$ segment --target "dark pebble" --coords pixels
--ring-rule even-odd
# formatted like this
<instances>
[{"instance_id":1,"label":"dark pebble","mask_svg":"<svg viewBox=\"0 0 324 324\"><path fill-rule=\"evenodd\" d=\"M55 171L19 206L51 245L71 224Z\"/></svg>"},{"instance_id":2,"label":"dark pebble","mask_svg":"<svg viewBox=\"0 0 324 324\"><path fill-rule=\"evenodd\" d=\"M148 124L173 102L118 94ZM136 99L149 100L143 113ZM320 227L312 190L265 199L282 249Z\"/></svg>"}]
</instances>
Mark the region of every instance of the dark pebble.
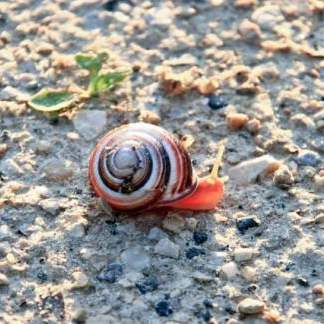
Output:
<instances>
[{"instance_id":1,"label":"dark pebble","mask_svg":"<svg viewBox=\"0 0 324 324\"><path fill-rule=\"evenodd\" d=\"M142 294L146 294L147 292L151 292L157 290L158 286L158 281L156 277L154 276L150 276L146 278L145 278L136 284L136 286Z\"/></svg>"},{"instance_id":2,"label":"dark pebble","mask_svg":"<svg viewBox=\"0 0 324 324\"><path fill-rule=\"evenodd\" d=\"M160 301L155 305L155 309L158 315L161 316L168 316L173 313L172 307L168 301Z\"/></svg>"},{"instance_id":3,"label":"dark pebble","mask_svg":"<svg viewBox=\"0 0 324 324\"><path fill-rule=\"evenodd\" d=\"M302 278L297 278L297 283L302 286L305 287L309 287L309 283L306 279L301 277Z\"/></svg>"},{"instance_id":4,"label":"dark pebble","mask_svg":"<svg viewBox=\"0 0 324 324\"><path fill-rule=\"evenodd\" d=\"M320 155L315 152L304 152L306 153L302 154L296 158L296 161L298 165L305 166L309 166L316 167L320 162Z\"/></svg>"},{"instance_id":5,"label":"dark pebble","mask_svg":"<svg viewBox=\"0 0 324 324\"><path fill-rule=\"evenodd\" d=\"M237 227L240 232L240 233L245 234L246 231L251 228L259 226L260 224L259 220L255 219L257 218L249 217L245 217L243 218L237 219L236 224Z\"/></svg>"},{"instance_id":6,"label":"dark pebble","mask_svg":"<svg viewBox=\"0 0 324 324\"><path fill-rule=\"evenodd\" d=\"M119 277L123 274L123 269L121 265L117 263L110 263L112 264L108 264L107 268L97 276L97 279L101 281L106 281L110 283L112 283L116 282Z\"/></svg>"},{"instance_id":7,"label":"dark pebble","mask_svg":"<svg viewBox=\"0 0 324 324\"><path fill-rule=\"evenodd\" d=\"M231 306L226 306L224 309L227 313L232 315L236 313L236 310Z\"/></svg>"},{"instance_id":8,"label":"dark pebble","mask_svg":"<svg viewBox=\"0 0 324 324\"><path fill-rule=\"evenodd\" d=\"M41 271L40 270L37 274L37 278L44 282L48 280L48 276L45 272Z\"/></svg>"},{"instance_id":9,"label":"dark pebble","mask_svg":"<svg viewBox=\"0 0 324 324\"><path fill-rule=\"evenodd\" d=\"M228 104L224 98L225 97L221 97L223 96L213 94L208 97L209 99L208 103L209 107L213 110L217 110L226 107Z\"/></svg>"},{"instance_id":10,"label":"dark pebble","mask_svg":"<svg viewBox=\"0 0 324 324\"><path fill-rule=\"evenodd\" d=\"M204 255L205 254L204 250L194 247L190 248L185 252L185 254L187 259L191 259L195 257L200 255Z\"/></svg>"},{"instance_id":11,"label":"dark pebble","mask_svg":"<svg viewBox=\"0 0 324 324\"><path fill-rule=\"evenodd\" d=\"M124 0L109 0L111 1L107 1L103 6L104 9L108 11L112 11L111 12L118 10L117 9L118 4L123 2L126 3L130 3L130 1Z\"/></svg>"},{"instance_id":12,"label":"dark pebble","mask_svg":"<svg viewBox=\"0 0 324 324\"><path fill-rule=\"evenodd\" d=\"M200 245L207 241L208 237L207 233L199 231L195 231L193 234L193 238L196 244L199 245Z\"/></svg>"},{"instance_id":13,"label":"dark pebble","mask_svg":"<svg viewBox=\"0 0 324 324\"><path fill-rule=\"evenodd\" d=\"M213 308L213 304L210 300L206 299L203 301L204 306L207 308Z\"/></svg>"}]
</instances>

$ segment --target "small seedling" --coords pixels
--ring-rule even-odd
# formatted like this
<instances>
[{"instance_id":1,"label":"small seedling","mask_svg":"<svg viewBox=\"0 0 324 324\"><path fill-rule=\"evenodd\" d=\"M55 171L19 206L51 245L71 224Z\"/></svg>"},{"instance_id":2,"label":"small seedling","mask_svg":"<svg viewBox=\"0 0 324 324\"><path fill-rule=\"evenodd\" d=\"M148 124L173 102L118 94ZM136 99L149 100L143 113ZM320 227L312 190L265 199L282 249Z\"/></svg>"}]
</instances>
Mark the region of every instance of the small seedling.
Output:
<instances>
[{"instance_id":1,"label":"small seedling","mask_svg":"<svg viewBox=\"0 0 324 324\"><path fill-rule=\"evenodd\" d=\"M98 55L94 56L82 54L78 54L75 56L75 60L79 67L89 71L89 84L87 90L77 94L66 90L43 89L32 97L28 102L29 106L36 110L52 114L50 115L56 114L60 111L69 107L74 103L78 101L86 100L92 97L97 96L104 91L111 90L124 80L131 73L128 71L117 71L105 73L100 73L103 64L107 61L109 57L107 53L99 53Z\"/></svg>"}]
</instances>

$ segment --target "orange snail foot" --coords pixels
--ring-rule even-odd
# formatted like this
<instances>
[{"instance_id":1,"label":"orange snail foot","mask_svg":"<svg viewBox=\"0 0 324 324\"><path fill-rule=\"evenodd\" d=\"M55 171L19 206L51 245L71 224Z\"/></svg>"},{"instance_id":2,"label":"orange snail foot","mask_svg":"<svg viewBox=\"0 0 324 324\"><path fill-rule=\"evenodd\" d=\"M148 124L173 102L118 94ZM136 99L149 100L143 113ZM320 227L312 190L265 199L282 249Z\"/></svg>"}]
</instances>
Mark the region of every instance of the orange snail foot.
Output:
<instances>
[{"instance_id":1,"label":"orange snail foot","mask_svg":"<svg viewBox=\"0 0 324 324\"><path fill-rule=\"evenodd\" d=\"M172 208L192 210L210 210L214 209L222 198L224 194L224 185L222 180L218 178L208 177L200 179L196 190L193 194L189 196L169 204L167 206Z\"/></svg>"}]
</instances>

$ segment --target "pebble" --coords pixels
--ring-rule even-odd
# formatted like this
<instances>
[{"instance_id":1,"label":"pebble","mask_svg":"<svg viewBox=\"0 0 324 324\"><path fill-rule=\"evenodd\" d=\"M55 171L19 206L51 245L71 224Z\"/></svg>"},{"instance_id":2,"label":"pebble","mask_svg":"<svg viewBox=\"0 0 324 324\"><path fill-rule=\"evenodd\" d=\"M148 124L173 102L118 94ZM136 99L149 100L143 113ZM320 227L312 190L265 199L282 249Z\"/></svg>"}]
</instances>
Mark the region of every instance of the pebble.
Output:
<instances>
[{"instance_id":1,"label":"pebble","mask_svg":"<svg viewBox=\"0 0 324 324\"><path fill-rule=\"evenodd\" d=\"M169 302L164 300L159 302L155 305L155 310L159 316L168 316L173 313L173 310Z\"/></svg>"},{"instance_id":2,"label":"pebble","mask_svg":"<svg viewBox=\"0 0 324 324\"><path fill-rule=\"evenodd\" d=\"M90 141L96 138L106 130L107 125L106 112L99 110L82 110L74 117L73 122L74 127L79 134L85 139Z\"/></svg>"},{"instance_id":3,"label":"pebble","mask_svg":"<svg viewBox=\"0 0 324 324\"><path fill-rule=\"evenodd\" d=\"M114 11L116 10L118 5L121 1L119 0L110 0L106 2L103 6L104 9L108 11Z\"/></svg>"},{"instance_id":4,"label":"pebble","mask_svg":"<svg viewBox=\"0 0 324 324\"><path fill-rule=\"evenodd\" d=\"M314 186L316 190L316 191L320 192L324 191L324 173L323 175L319 174L316 174L314 177Z\"/></svg>"},{"instance_id":5,"label":"pebble","mask_svg":"<svg viewBox=\"0 0 324 324\"><path fill-rule=\"evenodd\" d=\"M234 252L234 260L239 263L242 262L248 261L252 259L253 258L255 254L255 250L251 248L236 248Z\"/></svg>"},{"instance_id":6,"label":"pebble","mask_svg":"<svg viewBox=\"0 0 324 324\"><path fill-rule=\"evenodd\" d=\"M293 184L295 180L293 175L289 168L285 165L281 165L275 172L273 178L273 180L274 184L281 188L287 188Z\"/></svg>"},{"instance_id":7,"label":"pebble","mask_svg":"<svg viewBox=\"0 0 324 324\"><path fill-rule=\"evenodd\" d=\"M314 130L316 126L315 127L315 123L312 118L304 114L300 113L293 115L290 119L290 120L296 128L297 127L306 128L310 130Z\"/></svg>"},{"instance_id":8,"label":"pebble","mask_svg":"<svg viewBox=\"0 0 324 324\"><path fill-rule=\"evenodd\" d=\"M253 135L257 134L260 130L261 128L261 124L259 120L255 118L249 120L245 126L249 133L251 133Z\"/></svg>"},{"instance_id":9,"label":"pebble","mask_svg":"<svg viewBox=\"0 0 324 324\"><path fill-rule=\"evenodd\" d=\"M153 124L158 125L160 124L161 120L160 116L156 113L148 110L143 110L145 109L141 110L139 120L140 118L140 121Z\"/></svg>"},{"instance_id":10,"label":"pebble","mask_svg":"<svg viewBox=\"0 0 324 324\"><path fill-rule=\"evenodd\" d=\"M204 243L208 240L208 236L206 232L198 231L194 231L193 235L193 239L195 243L195 244L200 245Z\"/></svg>"},{"instance_id":11,"label":"pebble","mask_svg":"<svg viewBox=\"0 0 324 324\"><path fill-rule=\"evenodd\" d=\"M68 232L69 236L75 239L80 239L85 236L85 230L84 225L80 223L75 223L77 224L73 224L68 230Z\"/></svg>"},{"instance_id":12,"label":"pebble","mask_svg":"<svg viewBox=\"0 0 324 324\"><path fill-rule=\"evenodd\" d=\"M121 257L122 262L124 263L126 267L135 270L140 271L151 266L151 259L150 257L145 250L141 247L132 247L122 252Z\"/></svg>"},{"instance_id":13,"label":"pebble","mask_svg":"<svg viewBox=\"0 0 324 324\"><path fill-rule=\"evenodd\" d=\"M238 31L240 35L243 40L249 43L255 43L259 41L261 37L261 31L260 27L256 24L247 19L244 19L240 24L238 28Z\"/></svg>"},{"instance_id":14,"label":"pebble","mask_svg":"<svg viewBox=\"0 0 324 324\"><path fill-rule=\"evenodd\" d=\"M256 227L260 225L260 221L255 217L243 217L236 220L236 225L240 233L245 234L246 231L251 228Z\"/></svg>"},{"instance_id":15,"label":"pebble","mask_svg":"<svg viewBox=\"0 0 324 324\"><path fill-rule=\"evenodd\" d=\"M179 215L172 213L173 214L168 214L168 216L164 218L162 225L164 229L168 230L173 233L179 233L183 230L185 226L185 222L184 218Z\"/></svg>"},{"instance_id":16,"label":"pebble","mask_svg":"<svg viewBox=\"0 0 324 324\"><path fill-rule=\"evenodd\" d=\"M0 286L9 285L9 280L5 274L0 273Z\"/></svg>"},{"instance_id":17,"label":"pebble","mask_svg":"<svg viewBox=\"0 0 324 324\"><path fill-rule=\"evenodd\" d=\"M10 239L12 236L13 235L8 225L4 224L0 226L0 241Z\"/></svg>"},{"instance_id":18,"label":"pebble","mask_svg":"<svg viewBox=\"0 0 324 324\"><path fill-rule=\"evenodd\" d=\"M213 110L217 110L226 107L228 104L224 97L220 96L221 95L211 94L213 95L208 96L208 106Z\"/></svg>"},{"instance_id":19,"label":"pebble","mask_svg":"<svg viewBox=\"0 0 324 324\"><path fill-rule=\"evenodd\" d=\"M72 311L71 318L74 322L79 323L83 323L85 322L87 317L87 313L85 309L81 308L77 308Z\"/></svg>"},{"instance_id":20,"label":"pebble","mask_svg":"<svg viewBox=\"0 0 324 324\"><path fill-rule=\"evenodd\" d=\"M226 120L228 127L234 130L237 130L243 128L246 123L247 123L249 118L248 117L246 114L238 113L230 113L226 116Z\"/></svg>"},{"instance_id":21,"label":"pebble","mask_svg":"<svg viewBox=\"0 0 324 324\"><path fill-rule=\"evenodd\" d=\"M315 224L324 224L324 213L320 213L322 214L317 215L314 220Z\"/></svg>"},{"instance_id":22,"label":"pebble","mask_svg":"<svg viewBox=\"0 0 324 324\"><path fill-rule=\"evenodd\" d=\"M156 276L149 276L140 281L136 283L136 286L142 294L146 294L147 292L151 292L157 290L159 285L158 282L158 280Z\"/></svg>"},{"instance_id":23,"label":"pebble","mask_svg":"<svg viewBox=\"0 0 324 324\"><path fill-rule=\"evenodd\" d=\"M280 7L276 5L265 5L255 10L252 15L252 20L256 22L262 29L272 32L274 28L280 24L284 19L283 15L281 13Z\"/></svg>"},{"instance_id":24,"label":"pebble","mask_svg":"<svg viewBox=\"0 0 324 324\"><path fill-rule=\"evenodd\" d=\"M196 271L191 274L191 276L192 278L197 281L203 283L214 281L214 278L203 273L198 271Z\"/></svg>"},{"instance_id":25,"label":"pebble","mask_svg":"<svg viewBox=\"0 0 324 324\"><path fill-rule=\"evenodd\" d=\"M228 174L230 178L238 185L247 185L255 181L259 175L271 171L273 171L279 167L280 162L270 155L264 155L250 160L244 161L233 167L229 169Z\"/></svg>"},{"instance_id":26,"label":"pebble","mask_svg":"<svg viewBox=\"0 0 324 324\"><path fill-rule=\"evenodd\" d=\"M77 271L73 273L72 276L74 280L74 283L72 284L72 288L78 289L80 288L84 288L88 287L90 282L88 276L82 272L81 271Z\"/></svg>"},{"instance_id":27,"label":"pebble","mask_svg":"<svg viewBox=\"0 0 324 324\"><path fill-rule=\"evenodd\" d=\"M168 238L163 238L165 239L161 239L156 245L154 249L155 253L159 254L160 255L169 257L177 259L179 257L180 251L180 247L176 244L169 240Z\"/></svg>"},{"instance_id":28,"label":"pebble","mask_svg":"<svg viewBox=\"0 0 324 324\"><path fill-rule=\"evenodd\" d=\"M315 294L319 295L324 296L324 285L322 284L317 284L313 286L312 291Z\"/></svg>"},{"instance_id":29,"label":"pebble","mask_svg":"<svg viewBox=\"0 0 324 324\"><path fill-rule=\"evenodd\" d=\"M248 315L264 313L263 312L265 308L265 304L263 302L256 299L248 298L247 298L243 300L238 304L238 311L242 314Z\"/></svg>"},{"instance_id":30,"label":"pebble","mask_svg":"<svg viewBox=\"0 0 324 324\"><path fill-rule=\"evenodd\" d=\"M255 6L257 4L257 0L235 0L234 6L237 8L241 8L245 9Z\"/></svg>"},{"instance_id":31,"label":"pebble","mask_svg":"<svg viewBox=\"0 0 324 324\"><path fill-rule=\"evenodd\" d=\"M100 273L97 277L97 279L101 281L105 281L109 283L115 283L118 279L123 273L123 268L121 264L117 263L111 263L107 265L106 269Z\"/></svg>"},{"instance_id":32,"label":"pebble","mask_svg":"<svg viewBox=\"0 0 324 324\"><path fill-rule=\"evenodd\" d=\"M148 237L149 240L154 241L158 241L164 238L166 238L169 236L166 233L159 228L157 227L153 227L149 232L147 237Z\"/></svg>"},{"instance_id":33,"label":"pebble","mask_svg":"<svg viewBox=\"0 0 324 324\"><path fill-rule=\"evenodd\" d=\"M205 255L205 254L204 250L199 248L193 247L186 250L185 254L187 259L191 259L197 256L201 255Z\"/></svg>"},{"instance_id":34,"label":"pebble","mask_svg":"<svg viewBox=\"0 0 324 324\"><path fill-rule=\"evenodd\" d=\"M54 198L49 198L47 199L43 199L39 202L39 206L44 210L50 214L54 216L58 215L61 205L60 207L60 202L58 199Z\"/></svg>"},{"instance_id":35,"label":"pebble","mask_svg":"<svg viewBox=\"0 0 324 324\"><path fill-rule=\"evenodd\" d=\"M40 154L46 154L50 153L52 149L52 145L51 142L44 140L39 140L36 147L36 152Z\"/></svg>"},{"instance_id":36,"label":"pebble","mask_svg":"<svg viewBox=\"0 0 324 324\"><path fill-rule=\"evenodd\" d=\"M7 86L1 90L0 99L4 101L13 100L20 102L25 102L29 100L29 95L25 93L24 93L19 90L15 88L10 86Z\"/></svg>"},{"instance_id":37,"label":"pebble","mask_svg":"<svg viewBox=\"0 0 324 324\"><path fill-rule=\"evenodd\" d=\"M307 279L300 277L296 279L297 283L301 286L305 287L309 287L309 283Z\"/></svg>"},{"instance_id":38,"label":"pebble","mask_svg":"<svg viewBox=\"0 0 324 324\"><path fill-rule=\"evenodd\" d=\"M1 143L0 146L0 159L5 154L8 148L7 144L3 143Z\"/></svg>"},{"instance_id":39,"label":"pebble","mask_svg":"<svg viewBox=\"0 0 324 324\"><path fill-rule=\"evenodd\" d=\"M43 172L45 173L47 179L49 180L58 181L62 181L70 179L73 175L74 173L74 169L71 162L69 161L65 161L57 159L53 159L47 163L43 168Z\"/></svg>"},{"instance_id":40,"label":"pebble","mask_svg":"<svg viewBox=\"0 0 324 324\"><path fill-rule=\"evenodd\" d=\"M298 155L296 159L297 164L301 166L310 166L315 167L320 163L321 159L319 154L313 151L309 150L302 150Z\"/></svg>"},{"instance_id":41,"label":"pebble","mask_svg":"<svg viewBox=\"0 0 324 324\"><path fill-rule=\"evenodd\" d=\"M236 263L234 262L229 262L225 264L220 268L220 276L225 279L230 280L228 279L232 279L239 275L239 270Z\"/></svg>"}]
</instances>

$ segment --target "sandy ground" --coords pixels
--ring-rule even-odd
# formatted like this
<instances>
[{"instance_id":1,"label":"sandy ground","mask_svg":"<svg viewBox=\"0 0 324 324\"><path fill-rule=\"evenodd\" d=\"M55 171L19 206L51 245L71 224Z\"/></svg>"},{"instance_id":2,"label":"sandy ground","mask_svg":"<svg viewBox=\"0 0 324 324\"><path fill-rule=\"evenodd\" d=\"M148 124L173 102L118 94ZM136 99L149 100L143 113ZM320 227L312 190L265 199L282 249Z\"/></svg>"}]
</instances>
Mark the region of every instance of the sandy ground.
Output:
<instances>
[{"instance_id":1,"label":"sandy ground","mask_svg":"<svg viewBox=\"0 0 324 324\"><path fill-rule=\"evenodd\" d=\"M109 4L92 0L25 0L13 1L3 0L0 6L0 323L68 323L73 321L91 323L277 323L319 323L324 321L324 229L323 225L324 147L324 7L322 1L203 0L199 1L113 1ZM106 131L122 124L141 120L157 123L177 136L192 135L196 140L189 150L199 176L210 171L219 141L225 140L226 150L220 176L228 176L225 198L217 210L203 213L173 212L164 217L153 213L134 217L115 213L105 213L90 190L87 178L88 156L96 141ZM72 55L79 52L108 51L112 57L105 68L134 68L133 76L114 92L75 107L55 121L28 108L25 100L43 87L85 86L87 74L76 67ZM279 161L283 164L274 172L268 168ZM208 98L212 92L221 97Z\"/></svg>"}]
</instances>

